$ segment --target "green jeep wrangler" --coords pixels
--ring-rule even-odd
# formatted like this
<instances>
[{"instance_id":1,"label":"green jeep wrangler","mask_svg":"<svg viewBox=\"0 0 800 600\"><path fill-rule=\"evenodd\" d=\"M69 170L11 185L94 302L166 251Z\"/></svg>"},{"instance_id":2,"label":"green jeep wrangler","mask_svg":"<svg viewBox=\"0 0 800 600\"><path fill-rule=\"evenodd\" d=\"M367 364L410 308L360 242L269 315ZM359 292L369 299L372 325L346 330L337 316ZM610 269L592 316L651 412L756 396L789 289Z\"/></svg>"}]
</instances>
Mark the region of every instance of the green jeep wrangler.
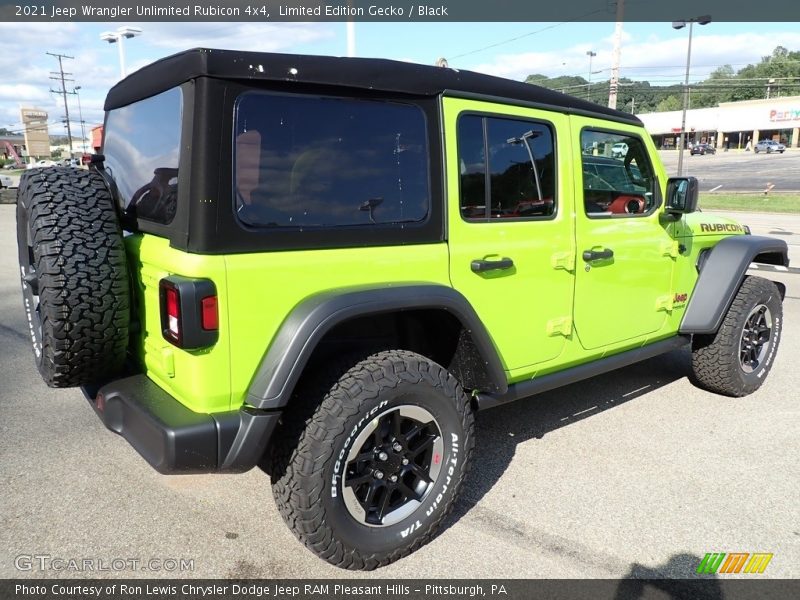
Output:
<instances>
[{"instance_id":1,"label":"green jeep wrangler","mask_svg":"<svg viewBox=\"0 0 800 600\"><path fill-rule=\"evenodd\" d=\"M370 570L403 557L429 541L452 506L467 471L474 445L474 413L691 345L693 378L703 389L738 397L759 389L774 362L782 328L782 285L745 274L751 262L789 265L785 242L757 236L730 220L697 211L697 180L668 178L650 138L638 118L539 87L468 72L382 60L300 56L196 49L161 60L125 78L107 94L103 154L94 157L90 171L56 168L26 172L20 185L17 216L23 298L38 369L50 387L80 386L105 425L123 437L160 473L243 472L257 465L270 474L275 498L287 525L308 548L336 566Z\"/></svg>"}]
</instances>

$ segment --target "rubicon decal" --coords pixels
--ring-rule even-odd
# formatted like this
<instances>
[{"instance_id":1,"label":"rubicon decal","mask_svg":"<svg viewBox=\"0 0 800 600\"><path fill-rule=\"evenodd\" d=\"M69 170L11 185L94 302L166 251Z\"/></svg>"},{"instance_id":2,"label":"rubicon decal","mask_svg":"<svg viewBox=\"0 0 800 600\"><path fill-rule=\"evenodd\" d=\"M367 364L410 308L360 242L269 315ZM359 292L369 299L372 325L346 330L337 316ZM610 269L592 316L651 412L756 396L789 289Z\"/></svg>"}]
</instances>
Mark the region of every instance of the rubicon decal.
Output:
<instances>
[{"instance_id":1,"label":"rubicon decal","mask_svg":"<svg viewBox=\"0 0 800 600\"><path fill-rule=\"evenodd\" d=\"M744 233L745 229L740 224L720 223L700 223L700 228L701 232L735 232Z\"/></svg>"},{"instance_id":2,"label":"rubicon decal","mask_svg":"<svg viewBox=\"0 0 800 600\"><path fill-rule=\"evenodd\" d=\"M706 553L696 570L696 574L736 574L740 573L753 574L763 574L773 557L773 553Z\"/></svg>"}]
</instances>

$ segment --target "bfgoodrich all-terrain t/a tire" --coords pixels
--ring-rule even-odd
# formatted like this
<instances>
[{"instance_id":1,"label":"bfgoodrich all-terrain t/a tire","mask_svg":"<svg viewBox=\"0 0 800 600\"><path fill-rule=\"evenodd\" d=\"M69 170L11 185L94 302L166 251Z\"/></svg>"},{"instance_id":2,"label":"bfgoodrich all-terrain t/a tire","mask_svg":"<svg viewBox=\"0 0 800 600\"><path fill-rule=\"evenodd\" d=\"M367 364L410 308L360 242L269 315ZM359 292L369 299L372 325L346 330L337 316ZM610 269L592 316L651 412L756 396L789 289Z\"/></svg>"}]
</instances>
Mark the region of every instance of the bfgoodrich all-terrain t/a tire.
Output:
<instances>
[{"instance_id":1,"label":"bfgoodrich all-terrain t/a tire","mask_svg":"<svg viewBox=\"0 0 800 600\"><path fill-rule=\"evenodd\" d=\"M763 278L749 276L744 279L716 335L694 336L692 348L692 367L696 383L707 390L734 397L745 396L757 390L764 382L774 362L780 340L782 328L782 299L776 284Z\"/></svg>"},{"instance_id":2,"label":"bfgoodrich all-terrain t/a tire","mask_svg":"<svg viewBox=\"0 0 800 600\"><path fill-rule=\"evenodd\" d=\"M377 353L347 369L328 365L302 385L287 412L272 457L271 470L275 500L284 519L296 536L312 551L335 566L351 569L374 569L404 557L429 541L451 508L469 464L473 446L474 420L468 399L457 380L442 367L420 355L407 351L394 350Z\"/></svg>"},{"instance_id":3,"label":"bfgoodrich all-terrain t/a tire","mask_svg":"<svg viewBox=\"0 0 800 600\"><path fill-rule=\"evenodd\" d=\"M129 311L129 284L124 244L111 196L99 174L74 168L53 167L33 170L22 175L17 201L17 227L19 258L24 303L38 369L46 383L52 387L69 387L99 382L119 371L125 358L128 341Z\"/></svg>"}]
</instances>

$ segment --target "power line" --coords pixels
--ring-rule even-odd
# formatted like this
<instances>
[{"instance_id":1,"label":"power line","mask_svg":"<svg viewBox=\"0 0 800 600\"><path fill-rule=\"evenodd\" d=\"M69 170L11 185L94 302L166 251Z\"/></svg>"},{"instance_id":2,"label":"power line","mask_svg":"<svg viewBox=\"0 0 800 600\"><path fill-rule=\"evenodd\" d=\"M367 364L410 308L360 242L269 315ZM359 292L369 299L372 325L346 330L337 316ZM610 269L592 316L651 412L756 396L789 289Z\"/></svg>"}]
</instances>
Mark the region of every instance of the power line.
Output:
<instances>
[{"instance_id":1,"label":"power line","mask_svg":"<svg viewBox=\"0 0 800 600\"><path fill-rule=\"evenodd\" d=\"M507 39L470 51L460 54L452 56L450 60L461 58L475 54L528 37L574 22L579 21L586 17L602 12L606 12L606 9L598 9L578 16L572 19L544 27L540 29Z\"/></svg>"}]
</instances>

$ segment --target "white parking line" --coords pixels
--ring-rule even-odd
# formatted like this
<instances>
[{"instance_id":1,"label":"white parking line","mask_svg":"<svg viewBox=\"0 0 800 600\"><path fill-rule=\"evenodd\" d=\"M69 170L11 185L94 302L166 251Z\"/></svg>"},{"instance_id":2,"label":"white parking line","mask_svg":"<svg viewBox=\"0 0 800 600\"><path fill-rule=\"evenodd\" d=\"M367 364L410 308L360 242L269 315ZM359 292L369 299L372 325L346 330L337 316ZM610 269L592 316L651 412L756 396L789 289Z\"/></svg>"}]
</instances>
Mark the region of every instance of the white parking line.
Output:
<instances>
[{"instance_id":1,"label":"white parking line","mask_svg":"<svg viewBox=\"0 0 800 600\"><path fill-rule=\"evenodd\" d=\"M780 265L758 264L754 263L748 268L759 270L766 270L782 272L793 274L800 274L800 267L788 267Z\"/></svg>"}]
</instances>

